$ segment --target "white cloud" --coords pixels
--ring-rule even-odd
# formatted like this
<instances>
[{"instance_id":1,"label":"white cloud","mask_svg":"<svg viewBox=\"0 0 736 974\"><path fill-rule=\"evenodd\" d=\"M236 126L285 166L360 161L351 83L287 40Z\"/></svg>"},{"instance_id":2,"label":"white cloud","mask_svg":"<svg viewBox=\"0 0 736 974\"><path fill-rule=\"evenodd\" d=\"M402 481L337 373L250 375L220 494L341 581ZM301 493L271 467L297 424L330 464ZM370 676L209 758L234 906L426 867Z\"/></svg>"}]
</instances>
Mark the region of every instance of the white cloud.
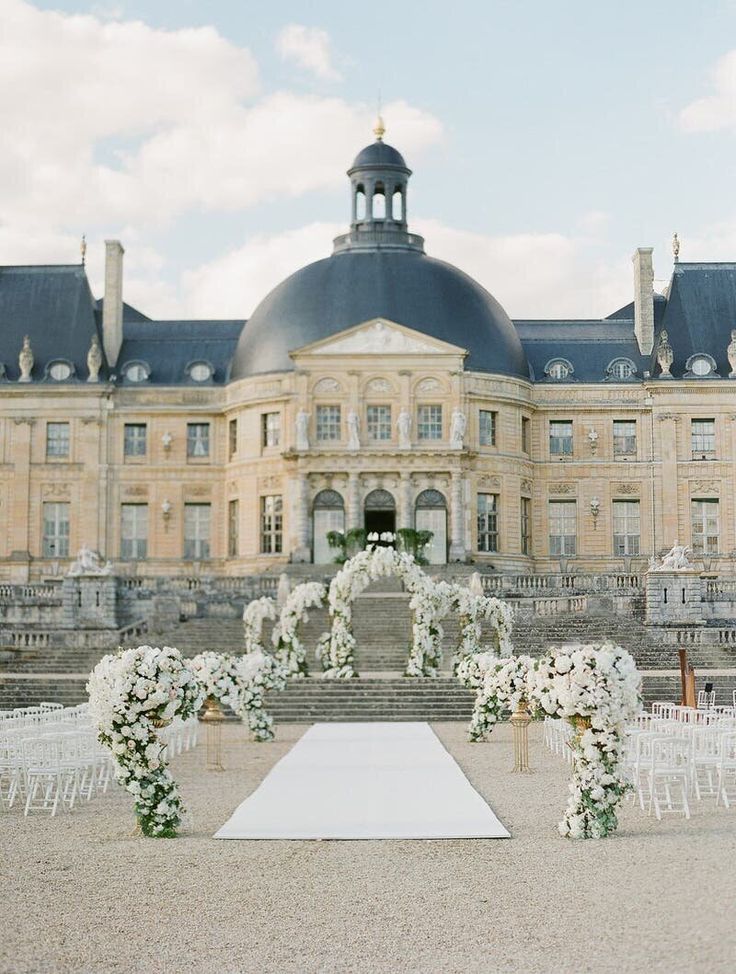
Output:
<instances>
[{"instance_id":1,"label":"white cloud","mask_svg":"<svg viewBox=\"0 0 736 974\"><path fill-rule=\"evenodd\" d=\"M736 49L720 58L710 72L713 93L693 101L682 109L679 114L680 125L687 131L712 131L736 126Z\"/></svg>"},{"instance_id":2,"label":"white cloud","mask_svg":"<svg viewBox=\"0 0 736 974\"><path fill-rule=\"evenodd\" d=\"M335 81L340 79L340 75L332 63L331 41L329 35L325 30L293 23L284 27L277 37L276 48L283 60L293 61L302 68L313 73L322 80Z\"/></svg>"},{"instance_id":3,"label":"white cloud","mask_svg":"<svg viewBox=\"0 0 736 974\"><path fill-rule=\"evenodd\" d=\"M0 129L4 135L0 166L0 211L5 224L43 233L48 226L85 229L104 226L107 233L128 222L140 228L163 226L189 210L234 210L272 197L293 195L338 184L356 147L367 141L372 114L368 107L336 97L327 98L284 91L262 96L259 92L258 67L251 53L225 39L212 27L163 31L139 21L118 21L39 10L24 0L3 0L3 29L0 33L0 89L14 94L0 101ZM401 101L386 107L393 127L408 152L415 153L439 138L442 129L436 118Z\"/></svg>"}]
</instances>

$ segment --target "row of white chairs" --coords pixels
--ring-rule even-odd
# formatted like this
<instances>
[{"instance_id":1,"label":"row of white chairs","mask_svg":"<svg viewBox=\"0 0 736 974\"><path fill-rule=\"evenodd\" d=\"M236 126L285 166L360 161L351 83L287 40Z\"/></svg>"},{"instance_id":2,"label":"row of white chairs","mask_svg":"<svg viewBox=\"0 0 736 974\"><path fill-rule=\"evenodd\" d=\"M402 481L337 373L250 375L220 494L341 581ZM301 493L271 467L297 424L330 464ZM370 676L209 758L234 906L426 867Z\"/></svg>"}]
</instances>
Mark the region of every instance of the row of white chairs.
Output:
<instances>
[{"instance_id":1,"label":"row of white chairs","mask_svg":"<svg viewBox=\"0 0 736 974\"><path fill-rule=\"evenodd\" d=\"M641 808L661 820L664 812L679 812L689 819L691 800L701 801L709 797L728 808L736 801L736 708L721 708L705 711L657 702L649 714L644 713L627 727L623 756L624 774ZM544 742L552 752L572 762L574 753L570 745L575 731L568 722L547 717L544 726Z\"/></svg>"},{"instance_id":2,"label":"row of white chairs","mask_svg":"<svg viewBox=\"0 0 736 974\"><path fill-rule=\"evenodd\" d=\"M41 704L35 707L0 712L0 806L11 810L20 798L26 816L33 811L48 811L54 817L60 808L71 810L81 800L87 801L106 792L114 777L116 765L109 750L100 744L86 705L68 708L51 704ZM171 757L197 745L199 721L193 717L186 721L177 719L159 732Z\"/></svg>"}]
</instances>

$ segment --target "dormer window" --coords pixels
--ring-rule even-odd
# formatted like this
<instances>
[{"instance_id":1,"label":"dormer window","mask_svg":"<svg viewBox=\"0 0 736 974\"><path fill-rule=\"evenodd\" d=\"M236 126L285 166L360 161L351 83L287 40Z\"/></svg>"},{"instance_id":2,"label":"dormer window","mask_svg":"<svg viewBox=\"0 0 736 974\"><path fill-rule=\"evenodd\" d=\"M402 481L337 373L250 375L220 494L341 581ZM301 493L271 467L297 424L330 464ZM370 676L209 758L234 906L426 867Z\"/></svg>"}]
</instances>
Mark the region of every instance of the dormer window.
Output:
<instances>
[{"instance_id":1,"label":"dormer window","mask_svg":"<svg viewBox=\"0 0 736 974\"><path fill-rule=\"evenodd\" d=\"M703 353L699 353L690 357L686 363L686 369L688 374L699 378L711 376L715 374L716 368L715 360L709 355Z\"/></svg>"},{"instance_id":2,"label":"dormer window","mask_svg":"<svg viewBox=\"0 0 736 974\"><path fill-rule=\"evenodd\" d=\"M61 382L70 379L73 373L73 367L71 363L65 360L58 360L50 363L47 368L47 376L53 380Z\"/></svg>"},{"instance_id":3,"label":"dormer window","mask_svg":"<svg viewBox=\"0 0 736 974\"><path fill-rule=\"evenodd\" d=\"M608 376L614 380L625 380L633 377L636 373L636 367L630 359L624 358L619 358L613 360L608 366L606 371Z\"/></svg>"},{"instance_id":4,"label":"dormer window","mask_svg":"<svg viewBox=\"0 0 736 974\"><path fill-rule=\"evenodd\" d=\"M544 372L550 379L559 381L567 379L571 377L574 371L572 364L566 359L558 358L549 361L545 367Z\"/></svg>"},{"instance_id":5,"label":"dormer window","mask_svg":"<svg viewBox=\"0 0 736 974\"><path fill-rule=\"evenodd\" d=\"M206 382L212 379L214 371L210 363L202 361L191 363L188 367L188 374L190 379L195 382Z\"/></svg>"},{"instance_id":6,"label":"dormer window","mask_svg":"<svg viewBox=\"0 0 736 974\"><path fill-rule=\"evenodd\" d=\"M143 362L129 362L124 368L123 373L126 380L133 383L141 383L147 381L150 374L150 370L147 364Z\"/></svg>"}]
</instances>

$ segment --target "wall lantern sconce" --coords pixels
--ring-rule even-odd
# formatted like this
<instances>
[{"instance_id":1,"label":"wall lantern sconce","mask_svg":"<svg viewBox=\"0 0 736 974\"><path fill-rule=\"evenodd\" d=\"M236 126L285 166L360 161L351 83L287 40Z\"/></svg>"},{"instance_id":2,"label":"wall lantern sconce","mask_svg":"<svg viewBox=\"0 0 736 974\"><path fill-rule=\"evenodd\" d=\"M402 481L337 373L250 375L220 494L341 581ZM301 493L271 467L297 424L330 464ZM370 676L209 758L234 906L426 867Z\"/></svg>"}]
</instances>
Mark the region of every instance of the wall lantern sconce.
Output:
<instances>
[{"instance_id":1,"label":"wall lantern sconce","mask_svg":"<svg viewBox=\"0 0 736 974\"><path fill-rule=\"evenodd\" d=\"M173 440L171 433L167 431L162 436L161 441L165 452L167 453L170 451Z\"/></svg>"},{"instance_id":2,"label":"wall lantern sconce","mask_svg":"<svg viewBox=\"0 0 736 974\"><path fill-rule=\"evenodd\" d=\"M590 509L593 520L594 531L597 529L597 521L600 511L600 501L598 497L593 497L590 502Z\"/></svg>"},{"instance_id":3,"label":"wall lantern sconce","mask_svg":"<svg viewBox=\"0 0 736 974\"><path fill-rule=\"evenodd\" d=\"M169 521L171 517L172 511L172 503L167 499L163 501L161 507L162 517L164 522L165 530L167 530Z\"/></svg>"}]
</instances>

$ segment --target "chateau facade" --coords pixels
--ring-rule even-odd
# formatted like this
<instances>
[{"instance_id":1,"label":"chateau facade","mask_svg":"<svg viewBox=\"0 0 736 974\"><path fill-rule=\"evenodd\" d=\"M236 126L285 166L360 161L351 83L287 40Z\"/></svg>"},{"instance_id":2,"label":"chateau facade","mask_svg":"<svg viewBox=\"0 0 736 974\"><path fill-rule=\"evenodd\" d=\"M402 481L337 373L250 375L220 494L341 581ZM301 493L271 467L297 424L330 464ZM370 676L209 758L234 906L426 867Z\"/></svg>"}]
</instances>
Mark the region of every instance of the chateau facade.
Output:
<instances>
[{"instance_id":1,"label":"chateau facade","mask_svg":"<svg viewBox=\"0 0 736 974\"><path fill-rule=\"evenodd\" d=\"M653 293L652 249L640 247L634 255L633 301L601 321L511 321L496 300L462 271L425 255L423 239L407 230L407 192L410 170L377 128L377 140L360 152L350 169L352 220L349 232L335 241L333 255L294 274L264 298L249 321L153 321L123 301L123 248L108 240L104 299L94 300L82 265L3 267L0 276L0 579L19 583L64 573L81 545L99 550L120 575L243 575L297 562L331 563L334 554L325 541L328 530L422 528L432 529L431 563L469 562L506 572L638 571L677 540L692 547L699 567L730 572L736 545L736 341L736 263L676 263L665 294Z\"/></svg>"}]
</instances>

